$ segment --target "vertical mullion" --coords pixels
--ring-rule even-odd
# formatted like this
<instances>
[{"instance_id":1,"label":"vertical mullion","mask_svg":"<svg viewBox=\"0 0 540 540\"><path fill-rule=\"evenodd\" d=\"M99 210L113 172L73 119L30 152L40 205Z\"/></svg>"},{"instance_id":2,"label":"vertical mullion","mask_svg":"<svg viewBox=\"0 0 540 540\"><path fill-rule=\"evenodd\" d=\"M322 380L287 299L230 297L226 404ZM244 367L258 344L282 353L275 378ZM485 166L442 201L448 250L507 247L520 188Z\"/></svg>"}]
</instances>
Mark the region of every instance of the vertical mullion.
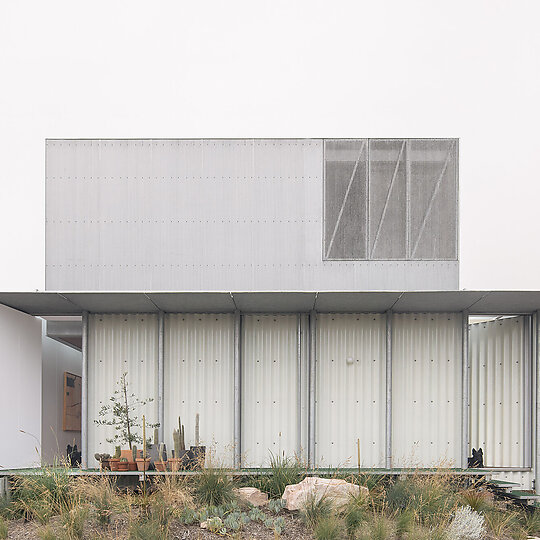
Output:
<instances>
[{"instance_id":1,"label":"vertical mullion","mask_svg":"<svg viewBox=\"0 0 540 540\"><path fill-rule=\"evenodd\" d=\"M369 259L370 247L370 230L369 223L370 225L369 213L370 189L371 167L370 151L371 147L371 139L366 139L366 170L365 174L366 190L365 213L365 259Z\"/></svg>"},{"instance_id":2,"label":"vertical mullion","mask_svg":"<svg viewBox=\"0 0 540 540\"><path fill-rule=\"evenodd\" d=\"M410 141L408 138L406 141L405 153L406 159L406 258L408 261L411 257L411 251L410 247L411 239L411 212L410 205L411 207L410 186L411 182L410 159Z\"/></svg>"}]
</instances>

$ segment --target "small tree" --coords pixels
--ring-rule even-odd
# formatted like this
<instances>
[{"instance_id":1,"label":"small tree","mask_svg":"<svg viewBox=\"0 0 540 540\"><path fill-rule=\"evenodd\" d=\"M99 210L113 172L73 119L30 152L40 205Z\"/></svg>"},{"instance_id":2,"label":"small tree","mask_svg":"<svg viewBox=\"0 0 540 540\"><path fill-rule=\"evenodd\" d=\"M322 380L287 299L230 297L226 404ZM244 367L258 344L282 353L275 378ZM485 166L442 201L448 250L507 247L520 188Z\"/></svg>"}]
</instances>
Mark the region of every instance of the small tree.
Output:
<instances>
[{"instance_id":1,"label":"small tree","mask_svg":"<svg viewBox=\"0 0 540 540\"><path fill-rule=\"evenodd\" d=\"M143 440L136 430L142 426L141 422L135 414L135 410L153 401L153 397L142 400L136 397L134 393L128 394L128 388L127 373L126 371L116 383L118 387L110 398L110 403L102 406L99 412L100 419L93 421L98 425L114 426L115 433L113 437L106 439L109 443L114 444L118 443L123 444L127 443L131 450L133 443L142 444ZM159 427L159 423L153 424L147 423L145 427L150 428ZM150 445L151 441L147 439L146 444Z\"/></svg>"}]
</instances>

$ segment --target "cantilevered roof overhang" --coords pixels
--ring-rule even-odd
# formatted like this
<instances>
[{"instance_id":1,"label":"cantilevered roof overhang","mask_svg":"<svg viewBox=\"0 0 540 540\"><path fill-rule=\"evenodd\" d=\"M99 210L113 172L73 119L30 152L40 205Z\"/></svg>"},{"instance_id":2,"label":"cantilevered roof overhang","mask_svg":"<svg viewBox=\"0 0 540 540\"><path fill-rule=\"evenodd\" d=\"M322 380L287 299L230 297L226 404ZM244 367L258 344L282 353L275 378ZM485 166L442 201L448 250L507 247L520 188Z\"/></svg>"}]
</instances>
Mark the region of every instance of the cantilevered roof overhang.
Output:
<instances>
[{"instance_id":1,"label":"cantilevered roof overhang","mask_svg":"<svg viewBox=\"0 0 540 540\"><path fill-rule=\"evenodd\" d=\"M0 304L37 316L59 316L80 315L84 312L105 313L148 313L154 312L219 313L239 311L250 313L263 312L286 313L309 312L313 310L320 312L383 312L390 310L397 312L451 312L468 311L473 314L525 314L540 310L540 291L499 291L463 290L459 291L334 291L306 292L290 291L268 292L51 292L0 292Z\"/></svg>"}]
</instances>

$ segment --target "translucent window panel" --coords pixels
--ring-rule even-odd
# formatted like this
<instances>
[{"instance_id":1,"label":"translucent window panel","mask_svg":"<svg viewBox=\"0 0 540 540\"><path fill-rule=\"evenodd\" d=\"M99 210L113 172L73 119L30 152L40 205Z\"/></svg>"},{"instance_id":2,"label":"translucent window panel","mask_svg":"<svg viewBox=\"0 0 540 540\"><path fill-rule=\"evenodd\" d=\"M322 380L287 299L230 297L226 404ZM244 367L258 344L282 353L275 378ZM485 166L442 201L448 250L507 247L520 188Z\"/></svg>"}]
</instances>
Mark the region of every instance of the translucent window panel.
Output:
<instances>
[{"instance_id":1,"label":"translucent window panel","mask_svg":"<svg viewBox=\"0 0 540 540\"><path fill-rule=\"evenodd\" d=\"M378 260L457 260L457 169L458 141L451 139L361 139L357 140L325 140L325 204L324 259Z\"/></svg>"},{"instance_id":2,"label":"translucent window panel","mask_svg":"<svg viewBox=\"0 0 540 540\"><path fill-rule=\"evenodd\" d=\"M410 259L457 259L457 140L411 140L409 157L410 175L410 199L411 203L410 224Z\"/></svg>"},{"instance_id":3,"label":"translucent window panel","mask_svg":"<svg viewBox=\"0 0 540 540\"><path fill-rule=\"evenodd\" d=\"M367 232L367 140L355 140L353 141L325 141L325 231L324 254L326 258L335 259L365 259L367 254L366 244Z\"/></svg>"},{"instance_id":4,"label":"translucent window panel","mask_svg":"<svg viewBox=\"0 0 540 540\"><path fill-rule=\"evenodd\" d=\"M370 144L369 159L369 259L407 259L407 188L406 159L407 149L405 140L371 140Z\"/></svg>"}]
</instances>

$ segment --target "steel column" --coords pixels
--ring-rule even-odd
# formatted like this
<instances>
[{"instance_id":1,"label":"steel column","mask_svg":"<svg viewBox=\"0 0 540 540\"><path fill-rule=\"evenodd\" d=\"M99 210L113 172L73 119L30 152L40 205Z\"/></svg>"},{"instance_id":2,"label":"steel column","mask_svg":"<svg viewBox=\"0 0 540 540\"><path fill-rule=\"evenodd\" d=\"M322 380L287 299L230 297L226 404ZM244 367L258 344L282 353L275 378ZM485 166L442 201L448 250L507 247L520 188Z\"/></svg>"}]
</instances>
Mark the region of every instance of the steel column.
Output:
<instances>
[{"instance_id":1,"label":"steel column","mask_svg":"<svg viewBox=\"0 0 540 540\"><path fill-rule=\"evenodd\" d=\"M316 386L316 312L311 310L309 318L310 339L309 370L309 413L308 436L308 459L310 467L315 467L315 459L316 455L315 448L315 426Z\"/></svg>"},{"instance_id":2,"label":"steel column","mask_svg":"<svg viewBox=\"0 0 540 540\"><path fill-rule=\"evenodd\" d=\"M297 452L300 457L302 450L302 315L298 313L297 320Z\"/></svg>"},{"instance_id":3,"label":"steel column","mask_svg":"<svg viewBox=\"0 0 540 540\"><path fill-rule=\"evenodd\" d=\"M81 464L83 469L88 468L88 312L83 310L82 319L82 374L81 381L82 385L81 392Z\"/></svg>"},{"instance_id":4,"label":"steel column","mask_svg":"<svg viewBox=\"0 0 540 540\"><path fill-rule=\"evenodd\" d=\"M469 350L469 314L465 310L462 314L462 405L461 409L462 417L462 449L461 466L464 470L468 465L469 439L469 408L470 396L469 373L470 369Z\"/></svg>"},{"instance_id":5,"label":"steel column","mask_svg":"<svg viewBox=\"0 0 540 540\"><path fill-rule=\"evenodd\" d=\"M392 312L387 310L386 317L386 466L388 469L392 468Z\"/></svg>"},{"instance_id":6,"label":"steel column","mask_svg":"<svg viewBox=\"0 0 540 540\"><path fill-rule=\"evenodd\" d=\"M236 309L234 323L234 468L241 468L241 405L242 401L241 394L241 368L242 364L241 359L241 315L239 310Z\"/></svg>"},{"instance_id":7,"label":"steel column","mask_svg":"<svg viewBox=\"0 0 540 540\"><path fill-rule=\"evenodd\" d=\"M535 371L533 379L536 383L535 394L535 410L536 416L534 430L534 439L535 445L534 456L534 488L537 494L540 494L540 376L539 378L540 370L540 311L537 311L534 316L534 332L535 336L534 359Z\"/></svg>"},{"instance_id":8,"label":"steel column","mask_svg":"<svg viewBox=\"0 0 540 540\"><path fill-rule=\"evenodd\" d=\"M159 443L164 442L164 366L164 314L161 310L158 315L158 422L159 424L158 431Z\"/></svg>"}]
</instances>

